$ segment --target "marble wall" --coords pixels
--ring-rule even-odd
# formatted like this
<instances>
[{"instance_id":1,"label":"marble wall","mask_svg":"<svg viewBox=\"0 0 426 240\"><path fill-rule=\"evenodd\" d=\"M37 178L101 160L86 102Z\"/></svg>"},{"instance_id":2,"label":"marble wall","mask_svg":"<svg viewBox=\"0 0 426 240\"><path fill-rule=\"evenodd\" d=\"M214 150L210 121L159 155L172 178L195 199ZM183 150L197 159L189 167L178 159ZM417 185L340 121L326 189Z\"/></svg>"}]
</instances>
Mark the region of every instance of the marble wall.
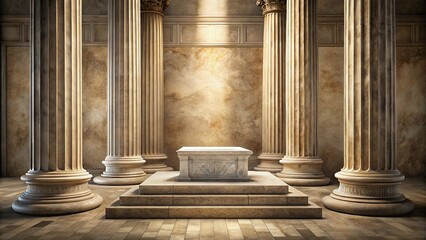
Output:
<instances>
[{"instance_id":1,"label":"marble wall","mask_svg":"<svg viewBox=\"0 0 426 240\"><path fill-rule=\"evenodd\" d=\"M343 80L344 74L343 70L344 56L344 52L342 47L321 47L318 51L318 67L319 71L318 92L318 121L317 125L318 145L318 154L324 160L323 167L324 174L330 177L341 169L343 165L343 126L344 122L343 113Z\"/></svg>"},{"instance_id":2,"label":"marble wall","mask_svg":"<svg viewBox=\"0 0 426 240\"><path fill-rule=\"evenodd\" d=\"M261 131L262 71L262 48L166 48L164 53L165 79L165 147L169 165L178 170L178 159L175 151L183 146L240 146L250 149L257 155L261 149ZM250 162L251 166L256 164L255 156Z\"/></svg>"},{"instance_id":3,"label":"marble wall","mask_svg":"<svg viewBox=\"0 0 426 240\"><path fill-rule=\"evenodd\" d=\"M397 166L400 171L408 176L413 176L426 173L426 47L401 47L397 49L397 83L396 88L397 94L396 98L397 110Z\"/></svg>"},{"instance_id":4,"label":"marble wall","mask_svg":"<svg viewBox=\"0 0 426 240\"><path fill-rule=\"evenodd\" d=\"M239 145L253 150L257 155L261 151L261 99L262 49L258 48L165 48L165 148L169 165L177 169L178 161L175 151L182 146L197 145ZM424 78L426 74L426 47L400 47L397 51L397 118L398 122L397 143L397 162L399 170L408 176L415 176L425 172L426 146L426 82ZM320 47L319 52L318 139L319 154L324 161L324 173L330 177L342 167L343 153L343 47ZM107 103L106 98L107 80L107 51L106 47L83 47L83 86L84 166L88 169L103 169L102 161L106 153L106 125ZM29 151L28 133L29 65L29 52L27 47L8 47L7 52L7 96L7 171L9 176L19 176L27 171ZM251 168L257 163L254 156L250 162Z\"/></svg>"},{"instance_id":5,"label":"marble wall","mask_svg":"<svg viewBox=\"0 0 426 240\"><path fill-rule=\"evenodd\" d=\"M12 176L20 176L28 170L30 158L29 131L29 93L30 95L29 82L30 71L29 64L29 49L26 47L8 47L6 50L6 59L8 60L6 66L6 79L9 79L6 84L6 137L6 156L7 160L6 169L7 175Z\"/></svg>"},{"instance_id":6,"label":"marble wall","mask_svg":"<svg viewBox=\"0 0 426 240\"><path fill-rule=\"evenodd\" d=\"M426 73L426 47L397 47L397 93L396 97L397 103L397 166L400 171L407 176L414 176L425 173L426 168L426 123L426 83L425 79ZM318 144L319 154L324 161L324 171L326 175L331 176L343 166L343 76L344 78L343 65L344 57L343 48L339 47L321 47L319 50L319 77L318 122Z\"/></svg>"},{"instance_id":7,"label":"marble wall","mask_svg":"<svg viewBox=\"0 0 426 240\"><path fill-rule=\"evenodd\" d=\"M183 146L198 145L237 145L249 148L257 154L261 152L261 92L262 50L255 48L165 48L165 146L169 164L176 169L179 164L175 151ZM400 47L397 51L397 103L398 135L397 162L399 170L408 176L413 176L423 173L425 169L426 152L424 148L426 141L426 86L424 79L426 75L426 48ZM342 47L319 47L318 137L319 156L324 160L324 171L327 176L333 176L343 165L343 69L344 53ZM251 165L255 164L256 159L252 158Z\"/></svg>"},{"instance_id":8,"label":"marble wall","mask_svg":"<svg viewBox=\"0 0 426 240\"><path fill-rule=\"evenodd\" d=\"M87 169L103 169L104 165L100 162L105 159L107 151L107 116L108 112L107 105L107 80L108 50L106 46L102 47L83 47L83 103L83 157L84 167Z\"/></svg>"},{"instance_id":9,"label":"marble wall","mask_svg":"<svg viewBox=\"0 0 426 240\"><path fill-rule=\"evenodd\" d=\"M254 46L238 47L173 46L164 48L165 72L165 149L168 158L167 163L176 169L179 167L175 150L186 145L237 145L252 149L256 156L261 151L261 122L262 48ZM398 169L407 176L415 176L426 172L426 101L426 47L413 46L409 44L398 45L397 52L397 158ZM331 176L343 166L343 48L341 43L335 46L319 47L318 136L319 155L324 161L324 171L327 176ZM25 43L3 45L6 52L5 76L2 80L7 93L6 116L6 135L7 176L18 176L27 172L29 157L28 124L29 82L29 51ZM86 44L83 48L83 111L84 167L90 170L105 168L101 162L105 157L106 152L107 78L107 47L105 42ZM248 0L245 8L237 11L232 2L219 0L215 8L208 4L210 0L190 0L187 6L182 5L180 0L175 0L165 14L180 16L191 14L195 16L212 14L216 16L260 15L260 10ZM397 1L397 10L399 15L426 15L426 1L420 0ZM27 1L15 0L1 0L0 5L0 15L28 15ZM318 14L339 16L343 14L343 6L341 0L318 0ZM84 15L106 15L107 0L84 0ZM424 27L424 24L406 26L419 32L418 27ZM403 33L398 29L400 40L413 32ZM250 162L251 167L257 164L255 155ZM194 4L198 6L197 12L193 9Z\"/></svg>"}]
</instances>

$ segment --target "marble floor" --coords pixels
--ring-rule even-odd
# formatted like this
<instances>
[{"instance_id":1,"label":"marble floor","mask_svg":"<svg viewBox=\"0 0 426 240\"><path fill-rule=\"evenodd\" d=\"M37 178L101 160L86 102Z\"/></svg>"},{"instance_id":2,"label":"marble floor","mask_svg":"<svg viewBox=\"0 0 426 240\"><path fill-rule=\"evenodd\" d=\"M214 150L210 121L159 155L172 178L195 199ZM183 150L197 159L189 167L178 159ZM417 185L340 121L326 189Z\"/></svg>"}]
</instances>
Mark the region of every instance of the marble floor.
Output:
<instances>
[{"instance_id":1,"label":"marble floor","mask_svg":"<svg viewBox=\"0 0 426 240\"><path fill-rule=\"evenodd\" d=\"M317 220L248 219L195 219L113 220L105 219L104 209L121 194L131 187L90 185L91 189L103 197L104 201L101 207L87 212L65 216L37 217L27 216L15 213L11 208L11 203L25 190L25 184L17 178L0 178L0 239L123 239L263 239L387 239L426 239L426 184L423 177L407 178L401 187L401 191L416 204L415 210L409 215L402 217L364 217L339 213L323 208L323 219ZM325 187L297 187L303 192L309 195L310 200L321 206L321 198L337 187L337 183L333 181L333 184Z\"/></svg>"}]
</instances>

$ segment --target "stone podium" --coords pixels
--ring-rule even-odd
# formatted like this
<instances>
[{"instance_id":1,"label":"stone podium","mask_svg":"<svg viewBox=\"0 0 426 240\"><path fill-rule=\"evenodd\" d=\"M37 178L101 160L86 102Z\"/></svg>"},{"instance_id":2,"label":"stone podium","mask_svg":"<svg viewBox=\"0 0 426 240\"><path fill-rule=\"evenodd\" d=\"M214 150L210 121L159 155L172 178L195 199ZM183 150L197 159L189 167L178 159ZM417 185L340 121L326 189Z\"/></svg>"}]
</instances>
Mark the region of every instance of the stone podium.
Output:
<instances>
[{"instance_id":1,"label":"stone podium","mask_svg":"<svg viewBox=\"0 0 426 240\"><path fill-rule=\"evenodd\" d=\"M322 209L308 200L308 196L297 190L267 171L248 171L248 159L252 151L239 147L183 147L176 152L180 160L180 171L158 171L147 178L144 182L121 195L119 199L106 209L105 218L113 219L143 218L147 219L158 218L164 219L169 218L173 219L180 218L184 219L193 218L209 218L213 219L222 218L274 218L322 218Z\"/></svg>"},{"instance_id":2,"label":"stone podium","mask_svg":"<svg viewBox=\"0 0 426 240\"><path fill-rule=\"evenodd\" d=\"M252 151L239 147L183 147L176 151L180 161L180 174L178 178L179 181L202 180L248 180L248 159L253 153Z\"/></svg>"}]
</instances>

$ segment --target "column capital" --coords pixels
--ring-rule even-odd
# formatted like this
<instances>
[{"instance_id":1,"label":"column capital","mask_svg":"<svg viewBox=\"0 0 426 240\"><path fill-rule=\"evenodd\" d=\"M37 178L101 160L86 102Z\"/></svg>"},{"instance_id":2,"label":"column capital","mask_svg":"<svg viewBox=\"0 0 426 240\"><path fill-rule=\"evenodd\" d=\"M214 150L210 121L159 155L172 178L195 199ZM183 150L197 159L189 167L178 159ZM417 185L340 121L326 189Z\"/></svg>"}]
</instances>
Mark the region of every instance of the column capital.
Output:
<instances>
[{"instance_id":1,"label":"column capital","mask_svg":"<svg viewBox=\"0 0 426 240\"><path fill-rule=\"evenodd\" d=\"M273 12L285 12L286 10L286 6L287 0L257 0L256 3L257 6L261 7L263 11L263 15Z\"/></svg>"},{"instance_id":2,"label":"column capital","mask_svg":"<svg viewBox=\"0 0 426 240\"><path fill-rule=\"evenodd\" d=\"M170 5L170 0L141 0L141 11L153 11L161 13Z\"/></svg>"}]
</instances>

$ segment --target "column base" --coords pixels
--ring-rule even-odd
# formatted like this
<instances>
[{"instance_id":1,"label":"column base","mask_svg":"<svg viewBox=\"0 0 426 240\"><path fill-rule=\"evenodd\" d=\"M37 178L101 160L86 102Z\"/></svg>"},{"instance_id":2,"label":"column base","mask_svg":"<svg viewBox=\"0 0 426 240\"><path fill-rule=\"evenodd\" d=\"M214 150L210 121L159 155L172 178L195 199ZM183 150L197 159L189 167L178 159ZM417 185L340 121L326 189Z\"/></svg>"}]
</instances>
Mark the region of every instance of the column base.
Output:
<instances>
[{"instance_id":1,"label":"column base","mask_svg":"<svg viewBox=\"0 0 426 240\"><path fill-rule=\"evenodd\" d=\"M352 214L372 216L396 216L405 214L410 212L414 209L414 204L398 191L398 187L405 177L397 170L381 171L356 171L343 169L335 175L339 182L339 188L334 190L330 195L323 198L324 206L332 210Z\"/></svg>"},{"instance_id":2,"label":"column base","mask_svg":"<svg viewBox=\"0 0 426 240\"><path fill-rule=\"evenodd\" d=\"M330 178L326 177L322 172L322 165L323 161L319 158L315 157L295 157L285 156L280 162L283 166L283 170L275 175L290 185L297 186L322 186L330 184Z\"/></svg>"},{"instance_id":3,"label":"column base","mask_svg":"<svg viewBox=\"0 0 426 240\"><path fill-rule=\"evenodd\" d=\"M107 156L105 160L102 163L106 166L106 170L99 176L95 177L93 180L96 184L105 185L134 185L142 183L146 178L146 174L143 170L142 167L145 161L141 156L128 156L124 157L116 156Z\"/></svg>"},{"instance_id":4,"label":"column base","mask_svg":"<svg viewBox=\"0 0 426 240\"><path fill-rule=\"evenodd\" d=\"M164 154L161 154L157 155L142 155L142 157L146 160L146 164L143 167L143 169L146 173L151 174L152 174L158 171L173 171L173 168L166 165L164 162L167 158L168 157Z\"/></svg>"},{"instance_id":5,"label":"column base","mask_svg":"<svg viewBox=\"0 0 426 240\"><path fill-rule=\"evenodd\" d=\"M257 171L267 171L272 173L276 173L282 171L282 165L278 162L282 159L283 155L279 154L275 154L263 153L257 158L262 162L256 167L254 167L254 170Z\"/></svg>"},{"instance_id":6,"label":"column base","mask_svg":"<svg viewBox=\"0 0 426 240\"><path fill-rule=\"evenodd\" d=\"M414 208L414 204L409 199L405 199L401 202L391 202L387 203L385 202L379 203L375 203L357 202L340 200L332 197L335 194L332 194L323 198L322 201L325 207L332 210L344 213L360 215L371 216L398 216L406 214L411 212Z\"/></svg>"},{"instance_id":7,"label":"column base","mask_svg":"<svg viewBox=\"0 0 426 240\"><path fill-rule=\"evenodd\" d=\"M16 212L23 214L30 215L62 215L82 212L86 211L91 210L100 206L103 200L103 198L97 194L92 193L90 199L73 202L49 203L39 203L39 201L35 201L31 202L27 201L23 201L19 199L15 200L12 205L12 209Z\"/></svg>"},{"instance_id":8,"label":"column base","mask_svg":"<svg viewBox=\"0 0 426 240\"><path fill-rule=\"evenodd\" d=\"M30 171L20 178L27 182L27 189L12 205L12 209L19 213L31 215L59 215L75 213L91 210L101 205L103 200L102 197L96 194L92 193L88 186L88 182L92 176L85 171L74 172L60 171L48 172L34 171Z\"/></svg>"},{"instance_id":9,"label":"column base","mask_svg":"<svg viewBox=\"0 0 426 240\"><path fill-rule=\"evenodd\" d=\"M330 178L324 176L320 178L287 178L285 174L278 173L275 175L286 183L292 186L321 186L328 185L330 182Z\"/></svg>"},{"instance_id":10,"label":"column base","mask_svg":"<svg viewBox=\"0 0 426 240\"><path fill-rule=\"evenodd\" d=\"M105 177L101 175L94 178L93 180L96 184L103 185L138 185L144 181L148 176L147 177L146 172L143 176L137 177L128 177L130 178L122 177Z\"/></svg>"}]
</instances>

